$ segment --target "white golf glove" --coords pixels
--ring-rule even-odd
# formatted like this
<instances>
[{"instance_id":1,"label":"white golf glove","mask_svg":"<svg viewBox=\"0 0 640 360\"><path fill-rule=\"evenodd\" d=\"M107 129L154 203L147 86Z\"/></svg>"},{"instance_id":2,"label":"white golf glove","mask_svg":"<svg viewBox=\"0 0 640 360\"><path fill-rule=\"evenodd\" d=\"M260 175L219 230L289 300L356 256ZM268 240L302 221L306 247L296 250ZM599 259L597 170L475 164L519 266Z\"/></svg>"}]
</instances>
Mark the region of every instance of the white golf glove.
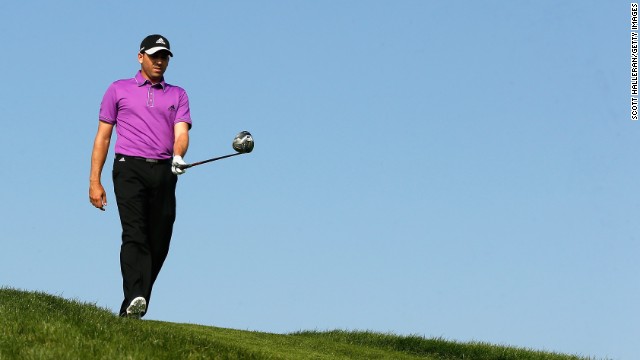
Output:
<instances>
[{"instance_id":1,"label":"white golf glove","mask_svg":"<svg viewBox=\"0 0 640 360\"><path fill-rule=\"evenodd\" d=\"M183 159L180 155L176 155L173 157L171 170L173 174L177 175L181 175L185 173L187 169L182 169L177 166L180 165L186 165L185 161Z\"/></svg>"}]
</instances>

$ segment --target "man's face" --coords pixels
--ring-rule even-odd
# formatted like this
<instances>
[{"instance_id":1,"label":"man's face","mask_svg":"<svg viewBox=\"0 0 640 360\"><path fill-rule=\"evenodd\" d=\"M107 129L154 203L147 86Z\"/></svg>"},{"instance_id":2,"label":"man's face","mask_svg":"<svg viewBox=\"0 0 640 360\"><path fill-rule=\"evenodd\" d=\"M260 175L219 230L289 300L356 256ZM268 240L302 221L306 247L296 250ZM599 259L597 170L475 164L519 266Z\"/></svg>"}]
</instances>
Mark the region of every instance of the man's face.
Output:
<instances>
[{"instance_id":1,"label":"man's face","mask_svg":"<svg viewBox=\"0 0 640 360\"><path fill-rule=\"evenodd\" d=\"M169 62L170 57L168 51L160 50L155 53L150 55L145 53L139 53L138 57L141 67L142 75L146 78L150 80L155 83L161 81L166 70Z\"/></svg>"}]
</instances>

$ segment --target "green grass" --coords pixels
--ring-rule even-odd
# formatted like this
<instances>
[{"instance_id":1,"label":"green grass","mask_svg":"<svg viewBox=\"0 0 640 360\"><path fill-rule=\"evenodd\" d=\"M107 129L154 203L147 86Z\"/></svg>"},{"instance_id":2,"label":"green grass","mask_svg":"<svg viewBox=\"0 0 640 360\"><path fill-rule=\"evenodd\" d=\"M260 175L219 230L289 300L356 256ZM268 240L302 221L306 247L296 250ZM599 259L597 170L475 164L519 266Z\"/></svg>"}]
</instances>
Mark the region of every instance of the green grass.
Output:
<instances>
[{"instance_id":1,"label":"green grass","mask_svg":"<svg viewBox=\"0 0 640 360\"><path fill-rule=\"evenodd\" d=\"M0 288L0 360L20 359L251 359L481 359L521 360L531 359L567 360L588 358L478 343L463 343L413 336L401 336L368 332L336 331L323 332L307 331L284 335L145 320L121 319L108 310L96 306L38 292L31 292Z\"/></svg>"}]
</instances>

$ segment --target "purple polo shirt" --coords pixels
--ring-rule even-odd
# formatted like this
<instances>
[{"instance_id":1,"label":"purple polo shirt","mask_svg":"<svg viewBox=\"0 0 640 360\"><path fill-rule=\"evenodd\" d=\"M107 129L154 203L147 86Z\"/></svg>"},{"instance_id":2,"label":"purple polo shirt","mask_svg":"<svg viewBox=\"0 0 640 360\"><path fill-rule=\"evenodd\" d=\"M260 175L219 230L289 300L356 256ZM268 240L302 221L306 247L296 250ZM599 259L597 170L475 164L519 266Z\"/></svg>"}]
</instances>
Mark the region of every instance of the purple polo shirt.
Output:
<instances>
[{"instance_id":1,"label":"purple polo shirt","mask_svg":"<svg viewBox=\"0 0 640 360\"><path fill-rule=\"evenodd\" d=\"M174 133L174 124L181 122L187 122L191 128L191 121L188 97L185 90L180 87L168 84L163 81L154 85L142 76L139 70L134 78L119 80L111 84L105 93L100 107L99 120L116 126L117 139L115 145L115 152L119 154L155 159L170 159L173 155Z\"/></svg>"}]
</instances>

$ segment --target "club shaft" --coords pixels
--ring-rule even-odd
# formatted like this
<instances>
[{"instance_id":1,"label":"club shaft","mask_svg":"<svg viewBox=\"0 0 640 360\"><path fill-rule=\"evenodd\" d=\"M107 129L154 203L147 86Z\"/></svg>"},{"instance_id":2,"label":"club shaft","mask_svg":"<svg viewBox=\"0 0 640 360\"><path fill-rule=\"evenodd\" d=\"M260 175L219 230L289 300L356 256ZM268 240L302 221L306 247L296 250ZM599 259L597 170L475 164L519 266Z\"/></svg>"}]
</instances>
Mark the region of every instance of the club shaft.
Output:
<instances>
[{"instance_id":1,"label":"club shaft","mask_svg":"<svg viewBox=\"0 0 640 360\"><path fill-rule=\"evenodd\" d=\"M223 159L243 154L238 152L239 153L230 154L223 156L213 158L184 165L177 166L181 169L186 169L203 164Z\"/></svg>"}]
</instances>

